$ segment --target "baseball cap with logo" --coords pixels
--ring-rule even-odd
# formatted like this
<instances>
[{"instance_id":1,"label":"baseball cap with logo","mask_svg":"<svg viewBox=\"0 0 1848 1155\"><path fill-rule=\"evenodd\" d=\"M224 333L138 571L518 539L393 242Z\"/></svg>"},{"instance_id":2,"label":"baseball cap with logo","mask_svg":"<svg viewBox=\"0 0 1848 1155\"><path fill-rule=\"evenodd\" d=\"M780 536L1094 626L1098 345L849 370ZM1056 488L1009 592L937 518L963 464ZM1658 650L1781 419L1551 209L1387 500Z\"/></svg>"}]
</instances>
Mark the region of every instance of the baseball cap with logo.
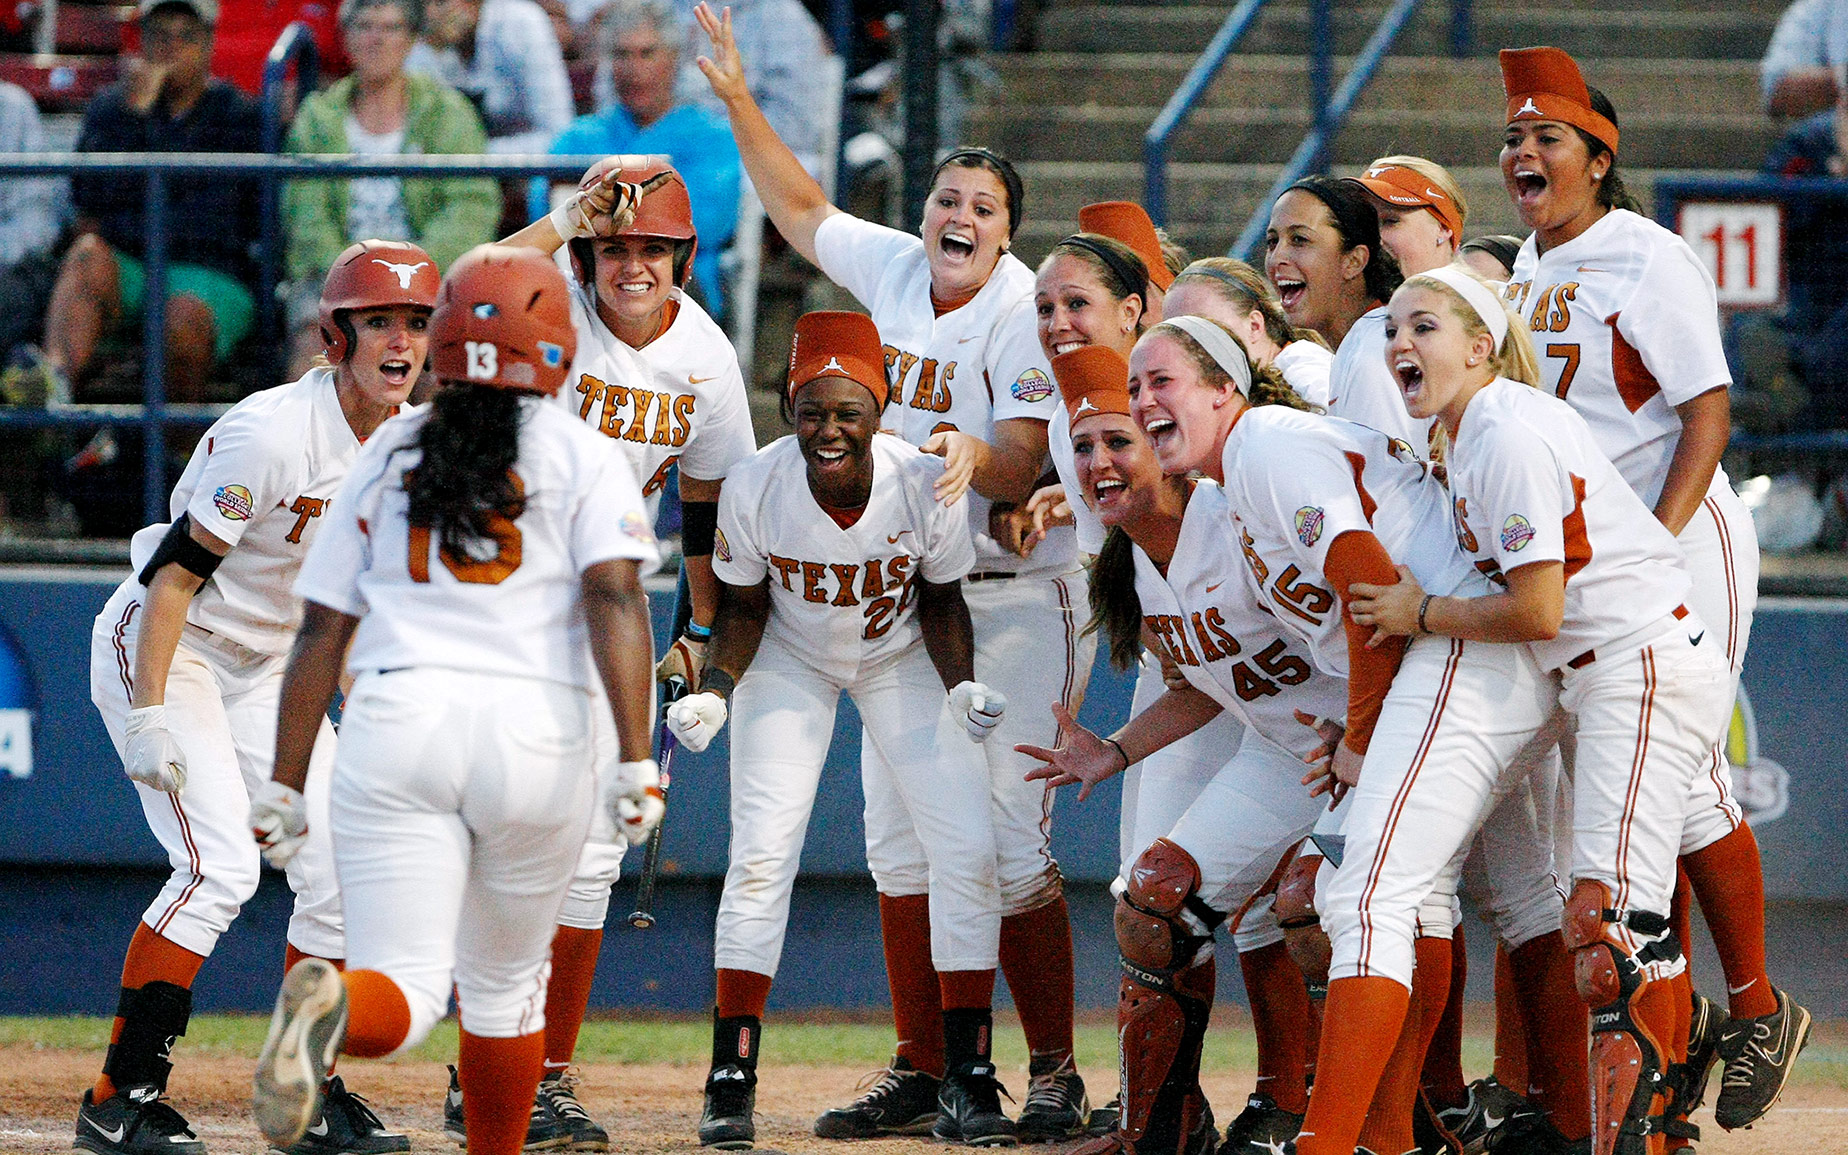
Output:
<instances>
[{"instance_id":1,"label":"baseball cap with logo","mask_svg":"<svg viewBox=\"0 0 1848 1155\"><path fill-rule=\"evenodd\" d=\"M1507 123L1528 120L1553 120L1584 130L1614 152L1618 149L1618 126L1592 107L1590 94L1575 61L1566 51L1553 47L1534 47L1521 49L1503 49L1498 53L1507 101Z\"/></svg>"},{"instance_id":2,"label":"baseball cap with logo","mask_svg":"<svg viewBox=\"0 0 1848 1155\"><path fill-rule=\"evenodd\" d=\"M796 391L803 385L822 377L838 377L855 381L868 389L883 409L889 394L883 346L875 323L863 313L819 311L805 314L797 320L792 340L786 389L789 400L793 403Z\"/></svg>"},{"instance_id":3,"label":"baseball cap with logo","mask_svg":"<svg viewBox=\"0 0 1848 1155\"><path fill-rule=\"evenodd\" d=\"M1100 413L1111 413L1129 416L1130 400L1128 390L1129 368L1125 359L1114 350L1104 346L1088 345L1053 357L1052 369L1068 412L1074 424L1082 417Z\"/></svg>"},{"instance_id":4,"label":"baseball cap with logo","mask_svg":"<svg viewBox=\"0 0 1848 1155\"><path fill-rule=\"evenodd\" d=\"M139 0L137 7L137 19L144 19L158 9L170 7L182 8L190 11L209 27L215 27L219 18L219 5L217 0Z\"/></svg>"},{"instance_id":5,"label":"baseball cap with logo","mask_svg":"<svg viewBox=\"0 0 1848 1155\"><path fill-rule=\"evenodd\" d=\"M1433 212L1451 234L1453 241L1460 243L1463 235L1463 218L1454 200L1434 183L1410 167L1395 164L1370 166L1360 177L1352 179L1372 195L1385 203L1403 208L1426 208Z\"/></svg>"},{"instance_id":6,"label":"baseball cap with logo","mask_svg":"<svg viewBox=\"0 0 1848 1155\"><path fill-rule=\"evenodd\" d=\"M1141 206L1129 201L1112 201L1087 205L1081 208L1078 217L1079 231L1109 237L1127 246L1143 260L1149 281L1165 293L1174 279L1165 262L1159 237L1151 219Z\"/></svg>"}]
</instances>

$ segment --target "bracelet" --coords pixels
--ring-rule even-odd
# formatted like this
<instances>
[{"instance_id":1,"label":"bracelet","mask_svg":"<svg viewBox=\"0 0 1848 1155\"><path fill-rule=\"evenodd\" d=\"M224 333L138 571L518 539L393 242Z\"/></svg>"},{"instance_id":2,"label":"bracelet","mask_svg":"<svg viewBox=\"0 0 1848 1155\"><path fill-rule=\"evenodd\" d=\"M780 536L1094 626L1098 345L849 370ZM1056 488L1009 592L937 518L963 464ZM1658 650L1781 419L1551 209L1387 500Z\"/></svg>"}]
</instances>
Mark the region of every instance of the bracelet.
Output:
<instances>
[{"instance_id":1,"label":"bracelet","mask_svg":"<svg viewBox=\"0 0 1848 1155\"><path fill-rule=\"evenodd\" d=\"M1121 745L1116 739L1108 737L1104 737L1100 740L1114 748L1119 755L1123 760L1123 769L1125 772L1131 763Z\"/></svg>"},{"instance_id":2,"label":"bracelet","mask_svg":"<svg viewBox=\"0 0 1848 1155\"><path fill-rule=\"evenodd\" d=\"M689 620L683 632L684 636L688 637L695 641L703 642L709 641L712 635L712 630L710 626L701 626L697 623Z\"/></svg>"},{"instance_id":3,"label":"bracelet","mask_svg":"<svg viewBox=\"0 0 1848 1155\"><path fill-rule=\"evenodd\" d=\"M1421 602L1417 617L1417 625L1420 633L1428 635L1432 632L1426 623L1426 616L1430 605L1436 595L1432 594L1426 594Z\"/></svg>"}]
</instances>

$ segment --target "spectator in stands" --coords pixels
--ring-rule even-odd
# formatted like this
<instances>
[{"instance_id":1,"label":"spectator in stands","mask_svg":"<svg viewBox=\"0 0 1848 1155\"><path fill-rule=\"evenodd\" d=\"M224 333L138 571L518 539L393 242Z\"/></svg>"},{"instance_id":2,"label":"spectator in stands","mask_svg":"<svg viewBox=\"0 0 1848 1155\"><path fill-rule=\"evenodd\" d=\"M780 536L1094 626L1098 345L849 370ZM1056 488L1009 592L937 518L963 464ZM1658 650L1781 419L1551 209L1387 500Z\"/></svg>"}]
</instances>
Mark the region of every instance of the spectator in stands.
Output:
<instances>
[{"instance_id":1,"label":"spectator in stands","mask_svg":"<svg viewBox=\"0 0 1848 1155\"><path fill-rule=\"evenodd\" d=\"M1848 428L1848 228L1843 227L1848 208L1840 198L1798 198L1786 202L1786 251L1787 303L1780 327L1791 365L1808 394L1809 407L1804 424L1820 428ZM1767 174L1791 177L1848 177L1848 92L1842 92L1832 110L1810 116L1792 126L1766 159Z\"/></svg>"},{"instance_id":2,"label":"spectator in stands","mask_svg":"<svg viewBox=\"0 0 1848 1155\"><path fill-rule=\"evenodd\" d=\"M344 180L301 180L286 185L283 206L284 231L288 239L288 271L295 288L290 294L291 372L304 371L320 347L317 322L320 287L328 267L348 244L370 238L414 241L444 268L472 247L493 239L502 207L498 186L492 179L457 177L434 179L379 177ZM437 79L407 71L406 62L417 32L417 0L344 0L341 21L354 73L305 100L287 138L289 153L348 153L376 156L408 154L481 154L489 144L479 117L464 95Z\"/></svg>"},{"instance_id":3,"label":"spectator in stands","mask_svg":"<svg viewBox=\"0 0 1848 1155\"><path fill-rule=\"evenodd\" d=\"M1767 113L1777 116L1802 116L1828 109L1848 93L1844 93L1844 68L1848 66L1848 0L1797 0L1782 14L1761 64L1761 81Z\"/></svg>"},{"instance_id":4,"label":"spectator in stands","mask_svg":"<svg viewBox=\"0 0 1848 1155\"><path fill-rule=\"evenodd\" d=\"M0 358L10 354L17 345L38 340L57 271L55 247L63 229L69 197L68 183L61 178L0 178ZM44 128L32 98L16 85L0 81L0 153L35 153L46 149ZM20 397L0 382L6 402L37 401L37 397ZM16 373L7 380L18 381L21 375Z\"/></svg>"},{"instance_id":5,"label":"spectator in stands","mask_svg":"<svg viewBox=\"0 0 1848 1155\"><path fill-rule=\"evenodd\" d=\"M552 20L534 0L427 0L422 40L412 50L407 68L447 82L474 100L487 126L489 153L539 154L571 121L574 111L570 82Z\"/></svg>"},{"instance_id":6,"label":"spectator in stands","mask_svg":"<svg viewBox=\"0 0 1848 1155\"><path fill-rule=\"evenodd\" d=\"M143 56L122 59L122 79L100 92L87 107L76 147L83 152L253 153L259 149L260 117L256 104L227 82L212 78L209 71L218 6L216 0L140 0L138 11ZM168 181L166 319L166 389L170 400L203 400L210 369L249 331L254 315L252 255L259 229L257 192L252 183L219 175L175 176ZM112 174L75 177L72 182L80 235L63 259L47 316L45 358L37 366L52 397L65 396L89 367L103 335L140 320L145 302L146 186L140 178Z\"/></svg>"},{"instance_id":7,"label":"spectator in stands","mask_svg":"<svg viewBox=\"0 0 1848 1155\"><path fill-rule=\"evenodd\" d=\"M820 181L823 163L831 165L834 158L821 155L827 135L827 118L838 117L838 108L819 98L814 81L816 63L832 56L830 45L820 26L800 0L730 0L733 35L745 62L747 86L773 128L813 175ZM685 103L696 104L722 119L725 111L695 63L700 47L682 53L675 95ZM704 45L706 38L691 18L691 5L684 6L682 29L689 45Z\"/></svg>"},{"instance_id":8,"label":"spectator in stands","mask_svg":"<svg viewBox=\"0 0 1848 1155\"><path fill-rule=\"evenodd\" d=\"M726 120L701 108L675 101L679 32L670 0L613 0L602 16L601 38L611 66L616 102L601 111L578 118L550 145L556 155L649 154L667 156L686 181L700 243L694 263L694 282L709 312L719 314L721 303L719 255L736 230L742 164ZM528 211L534 220L550 209L543 182L535 181Z\"/></svg>"}]
</instances>

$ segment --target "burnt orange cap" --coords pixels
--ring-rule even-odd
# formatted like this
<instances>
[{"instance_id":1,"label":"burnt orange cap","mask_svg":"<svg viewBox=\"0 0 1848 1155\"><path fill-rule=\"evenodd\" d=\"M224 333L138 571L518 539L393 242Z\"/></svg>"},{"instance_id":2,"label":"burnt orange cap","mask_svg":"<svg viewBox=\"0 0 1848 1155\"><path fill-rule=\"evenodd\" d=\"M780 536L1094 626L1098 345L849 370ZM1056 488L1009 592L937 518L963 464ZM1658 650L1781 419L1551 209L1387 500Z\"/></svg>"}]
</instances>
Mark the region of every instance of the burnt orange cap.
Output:
<instances>
[{"instance_id":1,"label":"burnt orange cap","mask_svg":"<svg viewBox=\"0 0 1848 1155\"><path fill-rule=\"evenodd\" d=\"M1106 236L1127 246L1143 260L1150 282L1165 293L1175 277L1165 263L1160 240L1151 219L1141 206L1129 201L1112 201L1085 205L1078 214L1079 231Z\"/></svg>"},{"instance_id":2,"label":"burnt orange cap","mask_svg":"<svg viewBox=\"0 0 1848 1155\"><path fill-rule=\"evenodd\" d=\"M1128 390L1129 368L1126 360L1114 350L1101 345L1089 345L1053 357L1053 371L1069 415L1074 423L1083 416L1100 413L1130 414L1130 400Z\"/></svg>"},{"instance_id":3,"label":"burnt orange cap","mask_svg":"<svg viewBox=\"0 0 1848 1155\"><path fill-rule=\"evenodd\" d=\"M1414 169L1398 164L1369 167L1361 176L1353 179L1375 197L1389 204L1403 208L1426 208L1432 211L1450 232L1454 243L1461 244L1463 237L1463 220L1453 199Z\"/></svg>"},{"instance_id":4,"label":"burnt orange cap","mask_svg":"<svg viewBox=\"0 0 1848 1155\"><path fill-rule=\"evenodd\" d=\"M1548 120L1566 123L1589 133L1615 153L1618 147L1618 129L1615 123L1592 108L1588 89L1573 58L1563 50L1551 46L1500 50L1499 57L1507 100L1507 123L1525 120Z\"/></svg>"},{"instance_id":5,"label":"burnt orange cap","mask_svg":"<svg viewBox=\"0 0 1848 1155\"><path fill-rule=\"evenodd\" d=\"M868 389L883 409L889 394L883 347L876 325L869 316L861 313L818 311L805 314L797 320L792 340L786 389L791 402L801 385L822 377L840 377L855 381Z\"/></svg>"}]
</instances>

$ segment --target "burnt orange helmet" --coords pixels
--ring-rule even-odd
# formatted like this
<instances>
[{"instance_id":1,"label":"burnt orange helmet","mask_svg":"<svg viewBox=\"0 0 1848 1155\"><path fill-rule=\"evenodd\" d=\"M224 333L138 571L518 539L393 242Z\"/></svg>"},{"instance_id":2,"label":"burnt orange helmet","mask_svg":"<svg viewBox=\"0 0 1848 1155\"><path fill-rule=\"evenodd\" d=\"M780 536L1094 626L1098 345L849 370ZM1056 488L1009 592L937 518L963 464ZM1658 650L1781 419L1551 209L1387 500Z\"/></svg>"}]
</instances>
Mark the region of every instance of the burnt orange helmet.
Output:
<instances>
[{"instance_id":1,"label":"burnt orange helmet","mask_svg":"<svg viewBox=\"0 0 1848 1155\"><path fill-rule=\"evenodd\" d=\"M697 249L697 238L687 186L681 174L658 155L612 155L592 165L581 178L579 190L588 189L614 172L616 181L638 185L663 172L673 178L642 197L631 223L615 235L657 237L677 242L673 270L676 287L685 287ZM573 270L581 283L590 284L594 276L593 238L580 238L569 243Z\"/></svg>"},{"instance_id":2,"label":"burnt orange helmet","mask_svg":"<svg viewBox=\"0 0 1848 1155\"><path fill-rule=\"evenodd\" d=\"M435 261L418 245L372 239L355 243L342 252L326 275L319 305L319 328L328 360L338 365L351 355L356 337L350 319L344 315L351 310L404 305L433 309L441 280Z\"/></svg>"},{"instance_id":3,"label":"burnt orange helmet","mask_svg":"<svg viewBox=\"0 0 1848 1155\"><path fill-rule=\"evenodd\" d=\"M431 324L432 365L438 380L555 395L567 378L577 345L566 282L553 261L534 249L486 243L461 256L443 280Z\"/></svg>"}]
</instances>

